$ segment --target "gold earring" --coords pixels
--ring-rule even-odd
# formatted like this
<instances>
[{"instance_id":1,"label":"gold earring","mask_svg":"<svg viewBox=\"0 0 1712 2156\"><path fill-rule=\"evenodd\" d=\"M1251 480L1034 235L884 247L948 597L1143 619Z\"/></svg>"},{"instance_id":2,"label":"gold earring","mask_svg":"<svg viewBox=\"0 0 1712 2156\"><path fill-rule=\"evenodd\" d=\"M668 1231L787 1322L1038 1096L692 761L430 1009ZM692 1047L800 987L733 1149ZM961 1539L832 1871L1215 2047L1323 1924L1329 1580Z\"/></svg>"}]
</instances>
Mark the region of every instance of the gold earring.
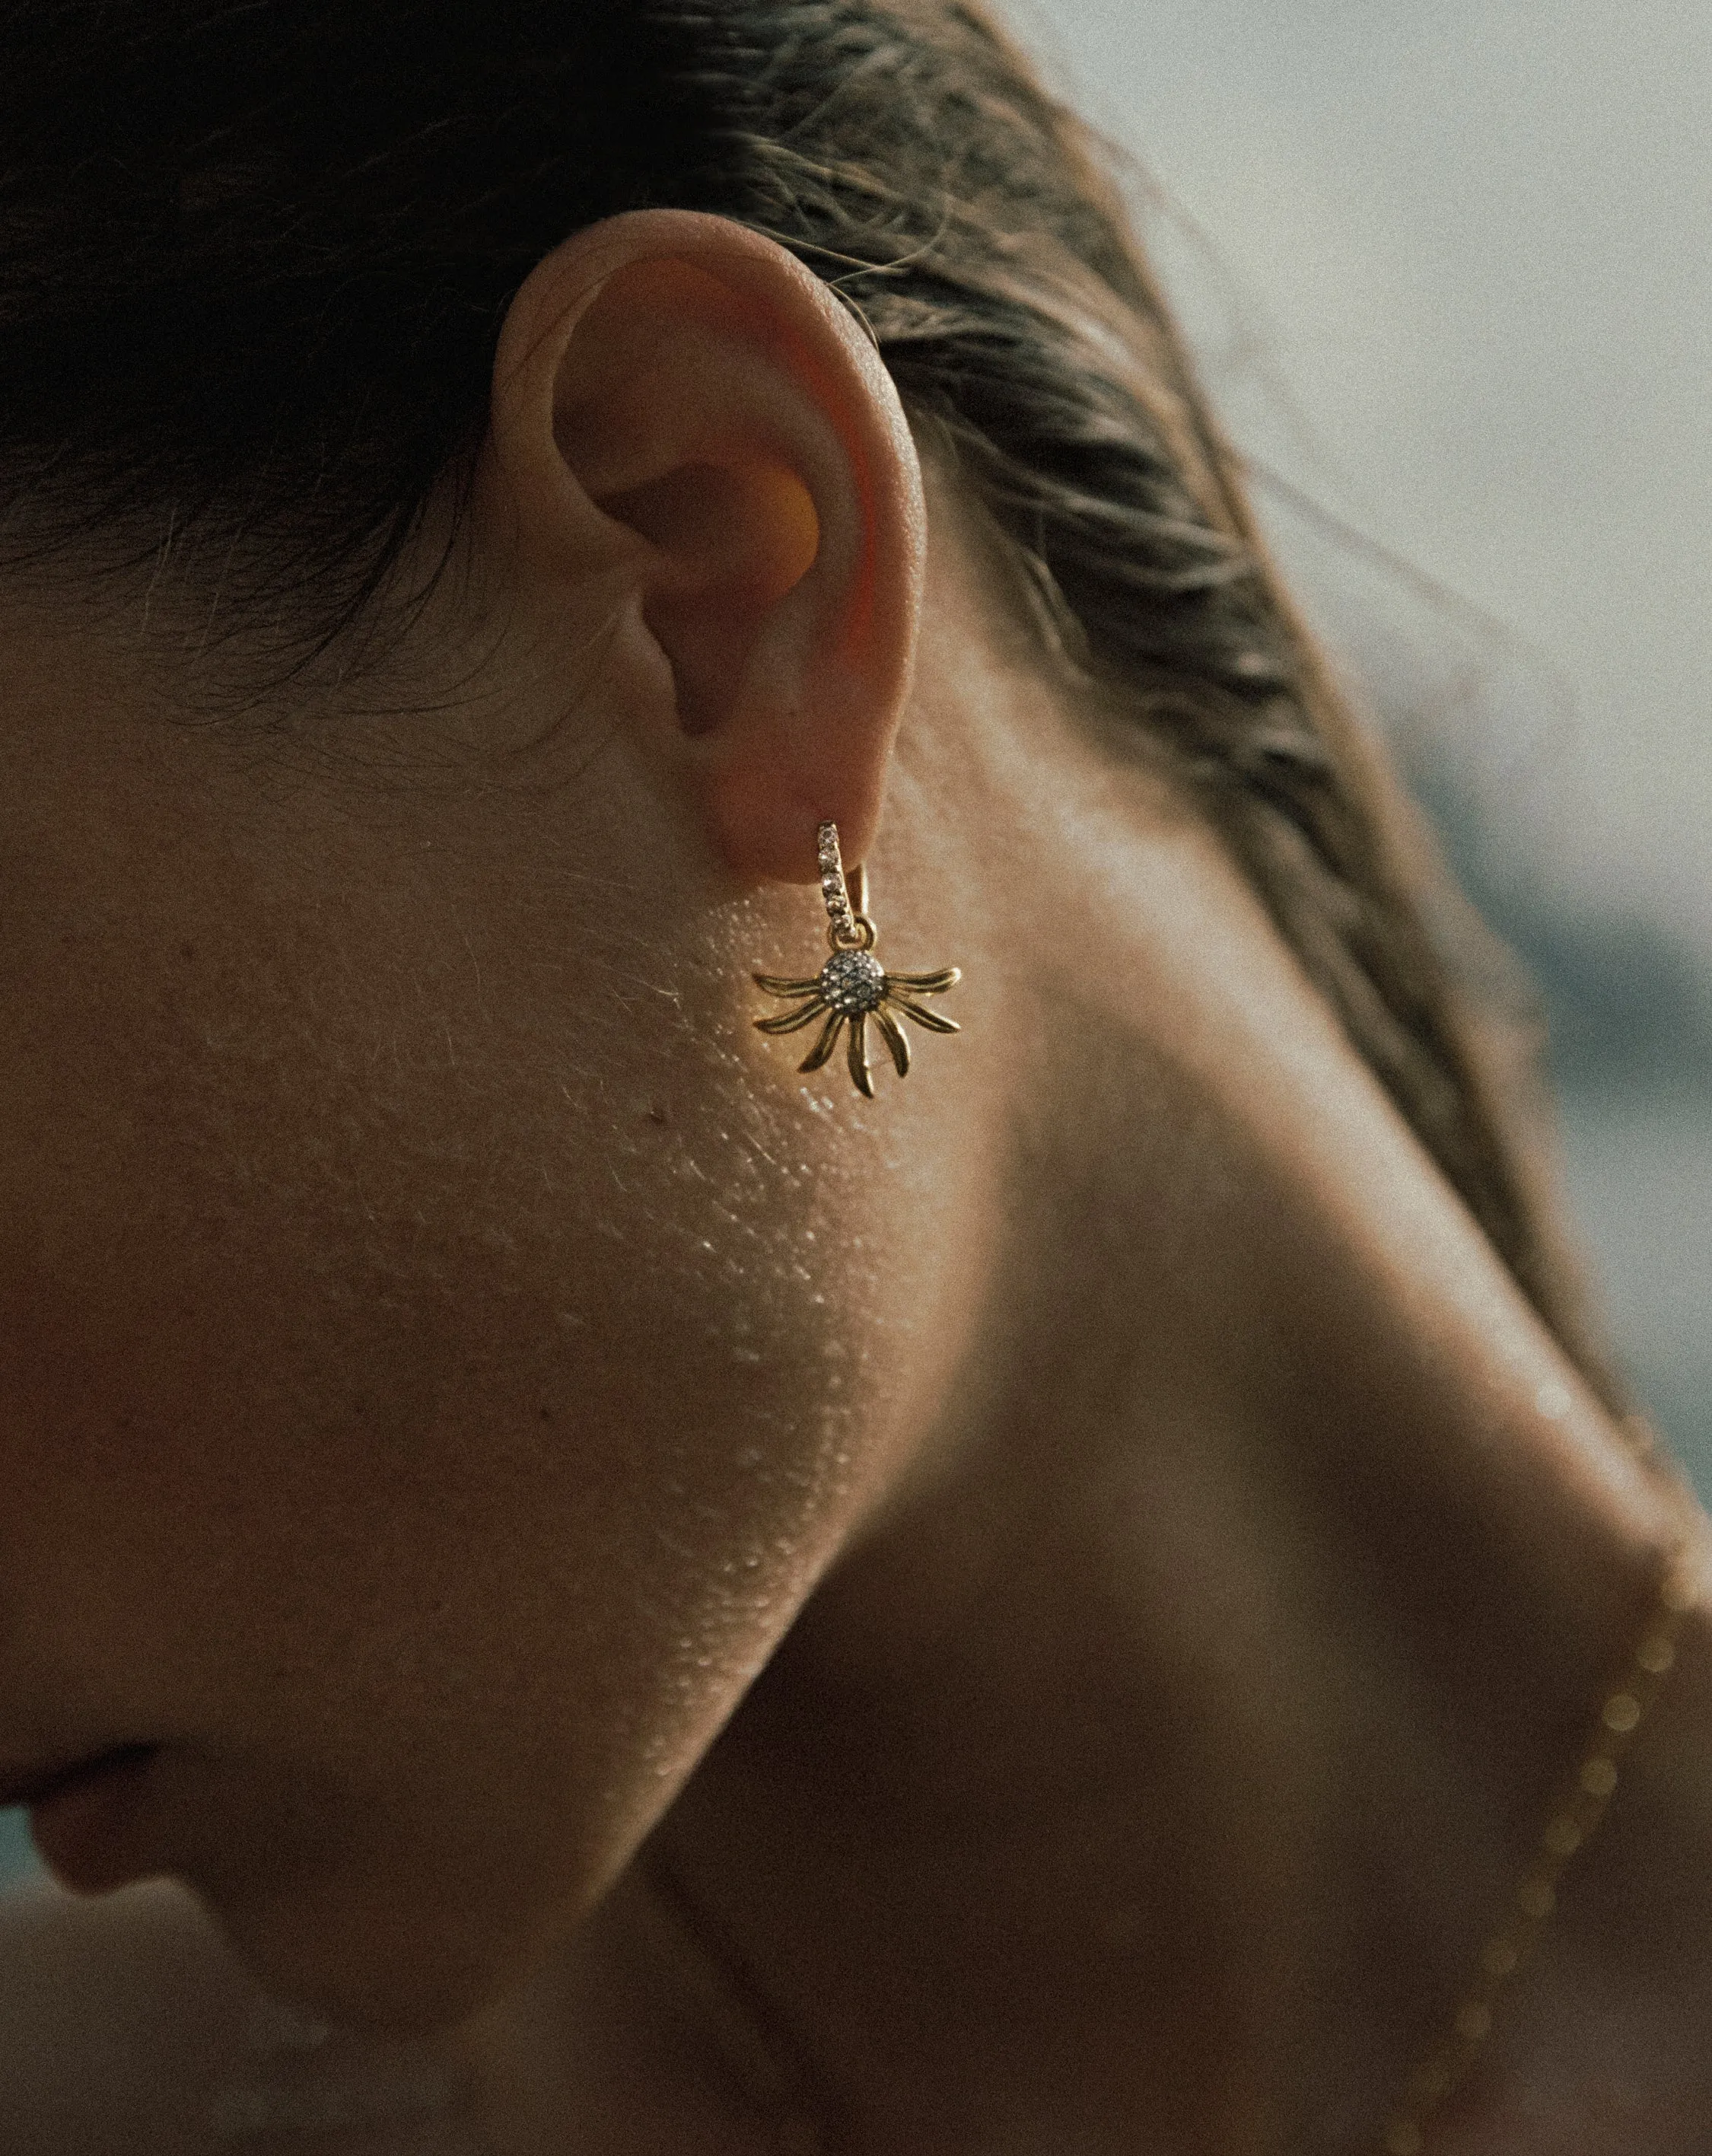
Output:
<instances>
[{"instance_id":1,"label":"gold earring","mask_svg":"<svg viewBox=\"0 0 1712 2156\"><path fill-rule=\"evenodd\" d=\"M922 1006L915 998L943 993L959 983L961 973L956 966L920 974L887 973L872 955L878 932L866 910L866 875L862 866L853 870L854 896L846 880L835 824L828 820L817 828L821 886L828 916L828 940L833 954L817 977L798 980L757 972L751 977L766 993L782 999L807 998L791 1011L753 1021L759 1031L777 1036L797 1031L825 1014L825 1022L812 1051L798 1068L804 1074L819 1070L833 1057L844 1027L850 1029L846 1058L853 1084L869 1099L875 1096L867 1057L867 1027L870 1018L884 1038L900 1078L908 1074L910 1047L894 1013L934 1033L956 1034L960 1026Z\"/></svg>"}]
</instances>

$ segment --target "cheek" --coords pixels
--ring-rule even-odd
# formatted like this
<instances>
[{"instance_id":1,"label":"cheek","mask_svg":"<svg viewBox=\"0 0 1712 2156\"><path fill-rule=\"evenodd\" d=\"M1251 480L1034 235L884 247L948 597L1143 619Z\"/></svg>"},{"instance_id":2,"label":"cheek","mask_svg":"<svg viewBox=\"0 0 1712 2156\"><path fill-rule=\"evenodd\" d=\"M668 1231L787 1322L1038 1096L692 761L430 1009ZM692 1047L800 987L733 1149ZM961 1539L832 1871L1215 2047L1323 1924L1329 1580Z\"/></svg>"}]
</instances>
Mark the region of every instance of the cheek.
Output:
<instances>
[{"instance_id":1,"label":"cheek","mask_svg":"<svg viewBox=\"0 0 1712 2156\"><path fill-rule=\"evenodd\" d=\"M21 1496L0 1540L0 1671L28 1701L69 1702L74 1734L165 1742L151 1832L279 1987L383 2020L433 2018L471 2003L600 1891L682 1782L843 1539L920 1435L960 1332L954 1282L898 1232L900 1212L947 1207L944 1138L907 1094L864 1111L815 1105L746 1055L741 1004L656 996L578 1038L570 1061L539 1014L538 983L496 937L472 975L436 977L429 952L459 946L429 921L407 995L376 957L290 953L272 984L243 963L252 935L143 977L115 969L44 1034L12 1119L33 1142L16 1156L0 1283L11 1345L0 1379L5 1471ZM345 978L395 981L381 998L349 994ZM695 977L741 979L734 952ZM397 952L403 927L387 921L373 950Z\"/></svg>"}]
</instances>

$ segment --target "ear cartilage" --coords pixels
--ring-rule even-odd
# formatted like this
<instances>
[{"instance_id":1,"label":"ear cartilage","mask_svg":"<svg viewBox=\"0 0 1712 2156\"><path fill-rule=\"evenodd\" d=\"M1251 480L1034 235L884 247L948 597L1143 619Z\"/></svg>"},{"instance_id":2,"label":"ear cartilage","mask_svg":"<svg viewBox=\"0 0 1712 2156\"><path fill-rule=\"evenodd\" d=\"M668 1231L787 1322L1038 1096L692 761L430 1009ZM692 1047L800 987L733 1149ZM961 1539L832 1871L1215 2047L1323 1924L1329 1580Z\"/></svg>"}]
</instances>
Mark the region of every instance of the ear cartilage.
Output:
<instances>
[{"instance_id":1,"label":"ear cartilage","mask_svg":"<svg viewBox=\"0 0 1712 2156\"><path fill-rule=\"evenodd\" d=\"M852 1081L862 1096L874 1099L875 1091L866 1054L869 1022L880 1033L900 1079L909 1073L911 1055L909 1039L898 1022L900 1014L929 1032L950 1034L961 1030L956 1024L925 1008L917 998L941 994L958 983L961 971L954 966L925 973L888 973L873 955L878 932L867 912L866 870L859 865L847 881L835 824L828 820L818 826L817 844L831 955L817 976L800 978L756 973L752 978L766 993L796 1007L782 1014L754 1020L758 1030L771 1035L790 1034L822 1018L824 1023L799 1072L812 1073L829 1062L848 1028L846 1057Z\"/></svg>"}]
</instances>

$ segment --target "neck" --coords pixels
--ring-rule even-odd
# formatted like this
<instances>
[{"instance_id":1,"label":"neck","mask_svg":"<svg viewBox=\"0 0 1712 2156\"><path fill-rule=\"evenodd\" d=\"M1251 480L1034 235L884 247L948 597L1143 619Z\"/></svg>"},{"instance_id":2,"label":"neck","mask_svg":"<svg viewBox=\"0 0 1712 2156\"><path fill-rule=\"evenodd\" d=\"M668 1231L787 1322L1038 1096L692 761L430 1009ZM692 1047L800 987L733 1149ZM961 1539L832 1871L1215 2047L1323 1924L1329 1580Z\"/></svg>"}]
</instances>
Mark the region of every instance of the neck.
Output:
<instances>
[{"instance_id":1,"label":"neck","mask_svg":"<svg viewBox=\"0 0 1712 2156\"><path fill-rule=\"evenodd\" d=\"M1130 985L1065 1034L1062 968L1038 986L1018 1037L1059 1042L1015 1129L1003 1215L1016 1225L941 1445L827 1582L657 1836L650 1855L750 1994L833 2144L927 2153L1020 2148L1239 2150L1371 2140L1532 1851L1556 1782L1644 1616L1668 1521L1661 1499L1293 972L1202 834L1168 822L1130 855L1126 884L1058 921L1084 977Z\"/></svg>"},{"instance_id":2,"label":"neck","mask_svg":"<svg viewBox=\"0 0 1712 2156\"><path fill-rule=\"evenodd\" d=\"M1053 816L1040 808L1049 716L1035 710L961 757L957 788L908 773L899 797L978 801L965 857L936 829L938 889L982 891L978 931L1006 973L1002 1103L976 1102L966 1121L991 1150L983 1216L1007 1222L941 1423L859 1541L845 1552L573 1957L553 1975L556 2023L582 2032L566 2110L601 2119L606 2148L869 2148L908 2156L1165 2148L1186 2154L1373 2146L1410 2066L1432 2044L1535 1844L1552 1791L1643 1619L1674 1517L1306 986L1212 837L1137 779L1125 799L1107 752L1054 737ZM1652 1861L1705 1865L1712 1826L1659 1799ZM886 888L932 890L900 808ZM1697 1747L1679 1745L1659 1787L1712 1787ZM1525 2080L1557 2039L1513 2062ZM1560 1922L1567 1967L1586 1941ZM638 2120L643 2086L668 2108Z\"/></svg>"}]
</instances>

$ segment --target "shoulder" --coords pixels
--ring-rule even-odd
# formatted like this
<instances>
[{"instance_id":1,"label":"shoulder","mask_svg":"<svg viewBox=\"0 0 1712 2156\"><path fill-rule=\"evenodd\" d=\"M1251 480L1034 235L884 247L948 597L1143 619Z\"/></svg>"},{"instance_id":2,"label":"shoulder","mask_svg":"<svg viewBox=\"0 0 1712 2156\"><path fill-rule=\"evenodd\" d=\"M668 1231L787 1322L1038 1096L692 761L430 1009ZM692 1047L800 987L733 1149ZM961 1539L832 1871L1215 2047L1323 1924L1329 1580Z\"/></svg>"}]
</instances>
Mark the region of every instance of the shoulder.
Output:
<instances>
[{"instance_id":1,"label":"shoulder","mask_svg":"<svg viewBox=\"0 0 1712 2156\"><path fill-rule=\"evenodd\" d=\"M91 1901L38 1886L0 1897L0 2085L7 2092L0 2124L0 2156L202 2156L208 2084L240 2046L254 1995L192 1897L163 1881Z\"/></svg>"}]
</instances>

